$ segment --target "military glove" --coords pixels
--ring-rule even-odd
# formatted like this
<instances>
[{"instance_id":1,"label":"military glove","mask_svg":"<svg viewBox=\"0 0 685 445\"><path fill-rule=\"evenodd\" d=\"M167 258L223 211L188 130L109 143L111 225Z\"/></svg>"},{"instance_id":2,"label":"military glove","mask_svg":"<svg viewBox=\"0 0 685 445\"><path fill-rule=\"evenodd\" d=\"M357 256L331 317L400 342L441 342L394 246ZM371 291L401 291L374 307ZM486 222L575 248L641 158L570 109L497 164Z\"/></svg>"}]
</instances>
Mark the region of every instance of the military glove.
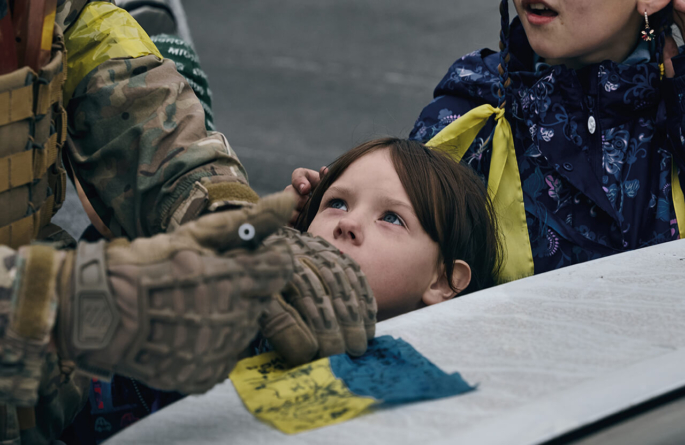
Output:
<instances>
[{"instance_id":1,"label":"military glove","mask_svg":"<svg viewBox=\"0 0 685 445\"><path fill-rule=\"evenodd\" d=\"M123 239L93 244L81 243L75 252L56 251L47 245L34 245L21 248L17 256L15 306L4 339L4 354L0 360L0 399L18 405L35 404L41 364L51 342L55 345L61 359L75 362L78 369L100 378L109 378L114 372L131 377L158 389L194 393L205 391L226 378L239 356L258 331L258 319L274 294L280 291L292 275L292 257L285 242L274 242L265 247L259 242L287 221L294 207L292 195L286 193L264 198L256 207L208 215L179 227L175 232L129 242Z\"/></svg>"},{"instance_id":2,"label":"military glove","mask_svg":"<svg viewBox=\"0 0 685 445\"><path fill-rule=\"evenodd\" d=\"M283 291L269 302L260 321L261 333L280 354L293 366L306 363L317 357L325 357L346 352L356 357L366 352L368 343L375 335L377 305L365 276L356 262L322 238L284 227L276 234L265 241L266 246L285 242L293 253L294 261L294 274Z\"/></svg>"}]
</instances>

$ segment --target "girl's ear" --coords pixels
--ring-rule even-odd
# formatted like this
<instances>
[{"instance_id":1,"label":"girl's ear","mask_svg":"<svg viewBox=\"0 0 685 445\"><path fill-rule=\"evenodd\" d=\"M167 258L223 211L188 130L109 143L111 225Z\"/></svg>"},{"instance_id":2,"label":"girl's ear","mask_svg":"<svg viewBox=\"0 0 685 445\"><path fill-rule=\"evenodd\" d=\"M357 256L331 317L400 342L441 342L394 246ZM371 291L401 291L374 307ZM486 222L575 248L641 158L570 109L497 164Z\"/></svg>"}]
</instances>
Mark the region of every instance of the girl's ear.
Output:
<instances>
[{"instance_id":1,"label":"girl's ear","mask_svg":"<svg viewBox=\"0 0 685 445\"><path fill-rule=\"evenodd\" d=\"M422 297L422 302L426 305L431 305L443 302L454 298L458 293L453 290L452 287L460 291L465 289L469 284L471 280L471 270L469 265L465 262L461 260L455 260L451 280L453 285L451 288L444 267L440 267L428 289L427 289Z\"/></svg>"},{"instance_id":2,"label":"girl's ear","mask_svg":"<svg viewBox=\"0 0 685 445\"><path fill-rule=\"evenodd\" d=\"M637 0L637 12L642 16L644 16L645 10L649 16L660 11L668 5L672 0Z\"/></svg>"}]
</instances>

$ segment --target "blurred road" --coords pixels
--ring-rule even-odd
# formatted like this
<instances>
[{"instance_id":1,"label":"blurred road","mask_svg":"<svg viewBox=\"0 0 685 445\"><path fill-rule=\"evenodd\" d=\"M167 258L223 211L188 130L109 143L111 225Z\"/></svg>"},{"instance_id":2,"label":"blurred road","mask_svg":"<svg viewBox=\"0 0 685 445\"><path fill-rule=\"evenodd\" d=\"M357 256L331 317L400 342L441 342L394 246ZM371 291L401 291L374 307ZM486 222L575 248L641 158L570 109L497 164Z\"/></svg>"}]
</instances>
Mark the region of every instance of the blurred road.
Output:
<instances>
[{"instance_id":1,"label":"blurred road","mask_svg":"<svg viewBox=\"0 0 685 445\"><path fill-rule=\"evenodd\" d=\"M359 143L378 136L407 136L422 108L432 99L432 90L456 58L481 47L497 48L499 26L498 2L466 0L235 0L226 1L195 0L184 2L190 31L213 90L213 105L217 129L225 134L245 165L253 187L261 195L282 189L289 183L292 170L300 166L317 169ZM74 193L57 216L57 222L75 236L80 235L87 222Z\"/></svg>"},{"instance_id":2,"label":"blurred road","mask_svg":"<svg viewBox=\"0 0 685 445\"><path fill-rule=\"evenodd\" d=\"M432 99L432 90L457 57L484 46L497 47L499 25L498 2L466 0L287 0L234 0L228 1L195 0L184 3L195 45L213 90L217 128L225 134L245 165L253 187L261 194L281 189L289 183L292 170L299 166L316 168L329 163L345 151L370 138L387 135L406 136L422 108Z\"/></svg>"}]
</instances>

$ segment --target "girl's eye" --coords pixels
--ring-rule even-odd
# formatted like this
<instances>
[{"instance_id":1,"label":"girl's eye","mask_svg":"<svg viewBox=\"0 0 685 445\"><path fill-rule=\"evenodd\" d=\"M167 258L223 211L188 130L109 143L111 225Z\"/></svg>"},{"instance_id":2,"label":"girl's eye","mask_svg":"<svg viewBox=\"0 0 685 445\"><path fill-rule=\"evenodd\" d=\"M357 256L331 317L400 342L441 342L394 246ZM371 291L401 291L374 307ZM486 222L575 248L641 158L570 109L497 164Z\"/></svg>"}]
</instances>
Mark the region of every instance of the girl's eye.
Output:
<instances>
[{"instance_id":1,"label":"girl's eye","mask_svg":"<svg viewBox=\"0 0 685 445\"><path fill-rule=\"evenodd\" d=\"M345 202L343 200L339 199L332 199L329 203L329 207L335 209L337 209L347 211L347 206Z\"/></svg>"},{"instance_id":2,"label":"girl's eye","mask_svg":"<svg viewBox=\"0 0 685 445\"><path fill-rule=\"evenodd\" d=\"M395 225L404 226L404 224L400 217L396 214L391 212L387 212L382 218L382 221Z\"/></svg>"}]
</instances>

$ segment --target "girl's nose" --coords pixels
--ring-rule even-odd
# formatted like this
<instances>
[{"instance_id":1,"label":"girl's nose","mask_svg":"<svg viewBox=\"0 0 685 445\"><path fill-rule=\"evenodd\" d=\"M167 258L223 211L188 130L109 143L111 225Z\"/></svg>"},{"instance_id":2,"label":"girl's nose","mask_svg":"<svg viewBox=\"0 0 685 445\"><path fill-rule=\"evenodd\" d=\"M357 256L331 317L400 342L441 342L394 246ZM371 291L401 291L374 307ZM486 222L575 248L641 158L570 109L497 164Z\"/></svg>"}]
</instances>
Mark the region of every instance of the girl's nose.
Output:
<instances>
[{"instance_id":1,"label":"girl's nose","mask_svg":"<svg viewBox=\"0 0 685 445\"><path fill-rule=\"evenodd\" d=\"M334 230L334 239L339 240L345 240L355 245L362 245L364 237L362 227L356 219L349 217L341 218Z\"/></svg>"}]
</instances>

